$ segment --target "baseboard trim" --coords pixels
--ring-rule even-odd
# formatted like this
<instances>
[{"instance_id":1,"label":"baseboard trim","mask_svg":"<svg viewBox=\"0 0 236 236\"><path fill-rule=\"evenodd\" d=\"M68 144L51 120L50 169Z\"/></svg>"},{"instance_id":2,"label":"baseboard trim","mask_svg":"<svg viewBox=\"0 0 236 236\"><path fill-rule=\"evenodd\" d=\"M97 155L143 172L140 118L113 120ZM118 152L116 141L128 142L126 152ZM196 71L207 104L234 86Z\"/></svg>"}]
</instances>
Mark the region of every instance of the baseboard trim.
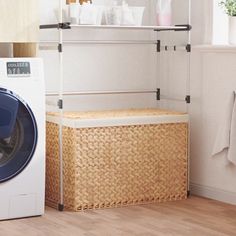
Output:
<instances>
[{"instance_id":1,"label":"baseboard trim","mask_svg":"<svg viewBox=\"0 0 236 236\"><path fill-rule=\"evenodd\" d=\"M231 192L220 189L202 185L197 184L193 183L190 183L190 188L191 194L195 195L212 199L227 203L231 204L236 205L236 192Z\"/></svg>"}]
</instances>

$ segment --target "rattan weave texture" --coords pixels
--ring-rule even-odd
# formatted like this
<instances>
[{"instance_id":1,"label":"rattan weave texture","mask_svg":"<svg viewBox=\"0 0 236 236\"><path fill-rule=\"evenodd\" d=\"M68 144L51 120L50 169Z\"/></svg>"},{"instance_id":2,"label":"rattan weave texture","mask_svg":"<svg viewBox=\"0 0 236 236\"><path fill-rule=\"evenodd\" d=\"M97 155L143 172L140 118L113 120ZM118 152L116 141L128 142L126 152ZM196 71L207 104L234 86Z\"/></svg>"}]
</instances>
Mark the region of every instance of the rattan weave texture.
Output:
<instances>
[{"instance_id":1,"label":"rattan weave texture","mask_svg":"<svg viewBox=\"0 0 236 236\"><path fill-rule=\"evenodd\" d=\"M188 131L188 123L174 123L170 124L139 125L112 127L84 128L77 128L63 127L63 148L64 170L64 203L66 208L70 210L77 211L88 209L106 208L155 202L161 202L175 200L186 199L187 195L187 175ZM47 148L46 183L46 200L48 205L55 206L59 200L59 160L58 125L51 122L47 122Z\"/></svg>"}]
</instances>

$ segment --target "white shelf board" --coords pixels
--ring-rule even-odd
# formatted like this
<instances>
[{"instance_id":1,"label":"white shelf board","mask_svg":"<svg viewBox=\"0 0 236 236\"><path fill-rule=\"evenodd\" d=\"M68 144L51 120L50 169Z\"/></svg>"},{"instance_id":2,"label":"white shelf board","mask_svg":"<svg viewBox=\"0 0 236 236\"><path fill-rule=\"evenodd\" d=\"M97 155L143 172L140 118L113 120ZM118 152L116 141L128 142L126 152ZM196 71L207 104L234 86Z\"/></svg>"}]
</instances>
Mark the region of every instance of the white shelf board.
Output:
<instances>
[{"instance_id":1,"label":"white shelf board","mask_svg":"<svg viewBox=\"0 0 236 236\"><path fill-rule=\"evenodd\" d=\"M111 29L124 30L122 29L131 30L158 30L162 31L167 30L186 30L186 26L128 26L110 25L81 25L71 24L70 26L71 28L86 29Z\"/></svg>"},{"instance_id":2,"label":"white shelf board","mask_svg":"<svg viewBox=\"0 0 236 236\"><path fill-rule=\"evenodd\" d=\"M236 45L231 45L227 44L223 45L218 45L211 44L207 45L194 45L193 48L194 51L204 52L211 53L209 52L216 53L214 52L219 53L236 53Z\"/></svg>"}]
</instances>

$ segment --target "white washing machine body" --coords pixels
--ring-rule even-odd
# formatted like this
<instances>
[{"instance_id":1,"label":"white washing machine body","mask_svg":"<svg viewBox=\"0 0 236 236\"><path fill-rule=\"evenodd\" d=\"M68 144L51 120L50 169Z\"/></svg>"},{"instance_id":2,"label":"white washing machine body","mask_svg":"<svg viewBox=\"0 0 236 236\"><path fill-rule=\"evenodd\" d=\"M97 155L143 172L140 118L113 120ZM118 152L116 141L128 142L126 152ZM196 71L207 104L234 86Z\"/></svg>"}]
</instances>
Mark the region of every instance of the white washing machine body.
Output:
<instances>
[{"instance_id":1,"label":"white washing machine body","mask_svg":"<svg viewBox=\"0 0 236 236\"><path fill-rule=\"evenodd\" d=\"M0 220L27 217L41 215L44 213L45 182L45 91L43 67L42 59L37 58L0 58Z\"/></svg>"}]
</instances>

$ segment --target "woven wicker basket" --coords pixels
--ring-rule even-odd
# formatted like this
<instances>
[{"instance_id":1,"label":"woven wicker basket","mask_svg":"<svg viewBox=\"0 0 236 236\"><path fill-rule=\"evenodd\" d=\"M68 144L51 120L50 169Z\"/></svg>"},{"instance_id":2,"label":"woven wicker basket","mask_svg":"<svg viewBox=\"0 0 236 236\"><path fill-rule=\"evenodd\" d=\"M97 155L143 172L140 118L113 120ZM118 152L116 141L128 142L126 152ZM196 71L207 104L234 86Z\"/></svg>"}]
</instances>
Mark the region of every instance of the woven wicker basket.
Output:
<instances>
[{"instance_id":1,"label":"woven wicker basket","mask_svg":"<svg viewBox=\"0 0 236 236\"><path fill-rule=\"evenodd\" d=\"M64 191L64 200L65 208L75 211L90 209L106 208L137 204L185 199L187 196L187 169L188 123L186 119L178 119L183 117L187 118L185 114L151 109L147 110L133 110L125 111L64 113L65 124L63 128ZM59 114L51 113L47 116L51 118L47 122L47 148L46 183L46 203L51 206L56 206L59 200L59 155L58 126L57 121L53 122L53 118L57 119ZM80 121L94 121L95 118L98 124L101 119L107 119L109 124L100 128L93 124L89 127L82 127L76 128L67 124L70 120L78 125ZM160 122L151 122L148 125L148 118L155 118L163 120ZM122 123L117 123L114 127L109 122L123 118ZM135 117L135 121L127 124L124 123L124 117L131 119ZM142 124L135 124L139 117L147 120Z\"/></svg>"}]
</instances>

